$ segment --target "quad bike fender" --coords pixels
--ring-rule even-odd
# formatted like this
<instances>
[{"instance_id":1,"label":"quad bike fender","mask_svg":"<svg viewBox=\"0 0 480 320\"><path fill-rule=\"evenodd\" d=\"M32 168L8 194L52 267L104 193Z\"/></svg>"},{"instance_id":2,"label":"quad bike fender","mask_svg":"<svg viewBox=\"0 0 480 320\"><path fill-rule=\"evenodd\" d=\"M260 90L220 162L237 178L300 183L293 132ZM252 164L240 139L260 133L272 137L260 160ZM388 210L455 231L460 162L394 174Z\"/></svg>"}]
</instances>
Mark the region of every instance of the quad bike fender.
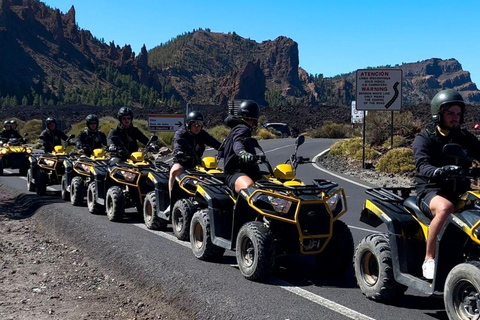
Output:
<instances>
[{"instance_id":1,"label":"quad bike fender","mask_svg":"<svg viewBox=\"0 0 480 320\"><path fill-rule=\"evenodd\" d=\"M196 184L192 182L196 179L191 176L183 173L175 178L171 192L170 206L173 208L173 205L180 199L184 199L193 196L196 190Z\"/></svg>"},{"instance_id":2,"label":"quad bike fender","mask_svg":"<svg viewBox=\"0 0 480 320\"><path fill-rule=\"evenodd\" d=\"M212 243L226 249L233 249L235 242L235 237L233 237L232 228L234 226L233 219L233 213L235 201L233 196L225 185L206 185L202 184L197 186L197 190L195 194L194 199L198 204L200 208L208 207L208 212L210 224L211 236Z\"/></svg>"}]
</instances>

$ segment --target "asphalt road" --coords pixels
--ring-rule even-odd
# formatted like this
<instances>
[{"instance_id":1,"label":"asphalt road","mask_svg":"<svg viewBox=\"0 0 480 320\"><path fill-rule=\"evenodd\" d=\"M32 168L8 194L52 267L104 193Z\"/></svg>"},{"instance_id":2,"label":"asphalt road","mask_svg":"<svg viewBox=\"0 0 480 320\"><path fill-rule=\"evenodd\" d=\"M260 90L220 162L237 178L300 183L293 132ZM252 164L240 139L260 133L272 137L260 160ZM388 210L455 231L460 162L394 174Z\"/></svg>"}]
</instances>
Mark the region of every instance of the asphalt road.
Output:
<instances>
[{"instance_id":1,"label":"asphalt road","mask_svg":"<svg viewBox=\"0 0 480 320\"><path fill-rule=\"evenodd\" d=\"M227 252L219 263L204 262L196 259L191 252L190 243L178 241L172 233L147 230L142 223L128 220L123 223L110 223L106 217L89 214L86 207L74 207L61 200L58 191L38 200L41 206L32 218L40 220L59 236L68 237L95 259L117 272L159 292L162 299L195 311L196 318L203 319L383 319L447 319L442 299L426 296L411 290L407 291L405 297L395 305L387 305L376 303L365 298L358 288L351 269L345 277L337 278L317 272L312 256L292 257L281 261L282 266L269 283L256 283L244 279L236 266L236 260L233 252ZM328 179L338 183L347 191L348 211L341 219L350 227L356 244L369 233L384 231L381 227L374 229L361 223L359 217L365 197L364 189L369 186L360 181L333 175L312 164L306 164L298 167L297 177L306 181L316 178ZM277 139L260 142L272 164L283 163L294 150L294 139ZM308 139L299 149L299 155L312 158L328 148L333 141L324 139ZM6 175L0 178L0 183L8 185L19 192L27 193L25 178L10 174Z\"/></svg>"}]
</instances>

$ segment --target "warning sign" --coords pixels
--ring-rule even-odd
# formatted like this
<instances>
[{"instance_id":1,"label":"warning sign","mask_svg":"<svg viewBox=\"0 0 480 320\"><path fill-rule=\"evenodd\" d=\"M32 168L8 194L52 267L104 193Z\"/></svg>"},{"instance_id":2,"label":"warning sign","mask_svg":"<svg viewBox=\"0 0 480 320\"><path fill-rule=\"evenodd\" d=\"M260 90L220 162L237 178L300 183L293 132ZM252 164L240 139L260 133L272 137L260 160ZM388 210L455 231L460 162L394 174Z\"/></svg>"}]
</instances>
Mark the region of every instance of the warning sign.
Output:
<instances>
[{"instance_id":1,"label":"warning sign","mask_svg":"<svg viewBox=\"0 0 480 320\"><path fill-rule=\"evenodd\" d=\"M356 110L372 110L387 111L400 110L402 105L402 69L361 69L356 71Z\"/></svg>"}]
</instances>

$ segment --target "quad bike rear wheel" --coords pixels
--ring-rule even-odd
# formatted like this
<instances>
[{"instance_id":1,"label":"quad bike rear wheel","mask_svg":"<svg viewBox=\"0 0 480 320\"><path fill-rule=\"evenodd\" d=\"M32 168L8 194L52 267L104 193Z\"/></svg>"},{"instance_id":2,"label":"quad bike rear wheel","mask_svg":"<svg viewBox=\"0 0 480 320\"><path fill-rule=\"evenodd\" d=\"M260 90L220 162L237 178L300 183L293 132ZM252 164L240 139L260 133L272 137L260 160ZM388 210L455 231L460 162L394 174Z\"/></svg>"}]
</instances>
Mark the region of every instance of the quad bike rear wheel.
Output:
<instances>
[{"instance_id":1,"label":"quad bike rear wheel","mask_svg":"<svg viewBox=\"0 0 480 320\"><path fill-rule=\"evenodd\" d=\"M35 179L35 190L37 194L37 195L42 196L46 194L47 182L47 178L48 180L47 174L41 170L40 170L36 172Z\"/></svg>"},{"instance_id":2,"label":"quad bike rear wheel","mask_svg":"<svg viewBox=\"0 0 480 320\"><path fill-rule=\"evenodd\" d=\"M85 195L85 187L83 179L79 176L76 176L72 179L71 184L71 189L70 200L72 205L75 206L82 206Z\"/></svg>"},{"instance_id":3,"label":"quad bike rear wheel","mask_svg":"<svg viewBox=\"0 0 480 320\"><path fill-rule=\"evenodd\" d=\"M90 213L98 215L106 213L105 212L105 206L101 205L96 202L96 186L95 182L91 182L88 186L87 191L87 206Z\"/></svg>"},{"instance_id":4,"label":"quad bike rear wheel","mask_svg":"<svg viewBox=\"0 0 480 320\"><path fill-rule=\"evenodd\" d=\"M180 240L189 241L189 228L192 217L196 210L192 200L188 199L180 199L174 204L172 211L172 227L174 235Z\"/></svg>"},{"instance_id":5,"label":"quad bike rear wheel","mask_svg":"<svg viewBox=\"0 0 480 320\"><path fill-rule=\"evenodd\" d=\"M113 186L108 189L105 201L106 205L105 204L106 209L107 217L110 221L117 222L122 221L124 214L125 197L121 188L117 186Z\"/></svg>"},{"instance_id":6,"label":"quad bike rear wheel","mask_svg":"<svg viewBox=\"0 0 480 320\"><path fill-rule=\"evenodd\" d=\"M461 320L476 319L480 319L480 261L471 261L470 262L462 263L454 267L449 273L446 280L444 288L444 302L447 314L449 319L457 319Z\"/></svg>"},{"instance_id":7,"label":"quad bike rear wheel","mask_svg":"<svg viewBox=\"0 0 480 320\"><path fill-rule=\"evenodd\" d=\"M61 198L66 201L70 201L70 192L68 192L67 187L67 180L66 175L63 175L61 181Z\"/></svg>"},{"instance_id":8,"label":"quad bike rear wheel","mask_svg":"<svg viewBox=\"0 0 480 320\"><path fill-rule=\"evenodd\" d=\"M35 191L35 185L32 181L33 177L33 171L30 167L27 172L27 190L31 192Z\"/></svg>"},{"instance_id":9,"label":"quad bike rear wheel","mask_svg":"<svg viewBox=\"0 0 480 320\"><path fill-rule=\"evenodd\" d=\"M152 191L147 194L144 201L143 212L144 222L147 228L153 230L163 230L167 227L168 221L164 220L160 218L156 215L156 209L157 207L155 193L156 192Z\"/></svg>"},{"instance_id":10,"label":"quad bike rear wheel","mask_svg":"<svg viewBox=\"0 0 480 320\"><path fill-rule=\"evenodd\" d=\"M354 265L355 275L358 285L365 296L370 299L375 301L387 303L394 301L402 297L407 287L397 282L394 278L390 245L387 237L383 234L373 234L365 237L357 246L354 257Z\"/></svg>"},{"instance_id":11,"label":"quad bike rear wheel","mask_svg":"<svg viewBox=\"0 0 480 320\"><path fill-rule=\"evenodd\" d=\"M250 280L257 281L261 280L269 276L273 269L275 258L274 236L270 229L268 228L262 223L258 221L245 223L239 231L236 241L236 256L240 271L245 278Z\"/></svg>"},{"instance_id":12,"label":"quad bike rear wheel","mask_svg":"<svg viewBox=\"0 0 480 320\"><path fill-rule=\"evenodd\" d=\"M320 253L316 255L317 264L321 272L329 275L342 276L349 270L352 265L354 250L354 241L350 230L346 224L343 221L337 220L333 223L332 237L324 250Z\"/></svg>"},{"instance_id":13,"label":"quad bike rear wheel","mask_svg":"<svg viewBox=\"0 0 480 320\"><path fill-rule=\"evenodd\" d=\"M191 221L190 228L190 240L193 253L198 259L208 261L213 261L218 259L224 255L225 249L221 247L214 245L211 240L211 231L209 218L207 208L196 212L193 216Z\"/></svg>"}]
</instances>

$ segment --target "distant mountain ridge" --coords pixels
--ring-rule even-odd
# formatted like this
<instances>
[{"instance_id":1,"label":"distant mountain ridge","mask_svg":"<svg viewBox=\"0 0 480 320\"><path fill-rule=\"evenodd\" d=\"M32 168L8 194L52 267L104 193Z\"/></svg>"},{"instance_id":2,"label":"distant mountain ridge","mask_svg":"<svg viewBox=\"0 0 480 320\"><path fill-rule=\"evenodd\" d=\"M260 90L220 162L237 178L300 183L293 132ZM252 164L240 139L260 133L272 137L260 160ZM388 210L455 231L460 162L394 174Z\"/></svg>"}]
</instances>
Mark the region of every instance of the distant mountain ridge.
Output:
<instances>
[{"instance_id":1,"label":"distant mountain ridge","mask_svg":"<svg viewBox=\"0 0 480 320\"><path fill-rule=\"evenodd\" d=\"M137 56L128 44L121 48L113 42L106 44L92 35L90 31L78 28L74 6L65 15L37 0L0 0L0 94L0 98L15 97L18 104L85 104L88 98L89 104L102 106L131 104L135 106L175 105L187 103L209 105L225 105L229 100L250 98L269 106L348 106L355 97L355 72L330 78L311 74L299 67L298 44L292 39L281 36L271 41L258 42L243 38L233 32L227 34L201 30L185 33L166 43L147 51L145 45ZM402 69L404 77L403 96L403 105L413 105L428 102L441 88L453 88L460 91L469 104L480 105L480 92L460 63L454 59L444 60L433 58L424 61L394 66ZM128 76L128 81L119 75Z\"/></svg>"}]
</instances>

